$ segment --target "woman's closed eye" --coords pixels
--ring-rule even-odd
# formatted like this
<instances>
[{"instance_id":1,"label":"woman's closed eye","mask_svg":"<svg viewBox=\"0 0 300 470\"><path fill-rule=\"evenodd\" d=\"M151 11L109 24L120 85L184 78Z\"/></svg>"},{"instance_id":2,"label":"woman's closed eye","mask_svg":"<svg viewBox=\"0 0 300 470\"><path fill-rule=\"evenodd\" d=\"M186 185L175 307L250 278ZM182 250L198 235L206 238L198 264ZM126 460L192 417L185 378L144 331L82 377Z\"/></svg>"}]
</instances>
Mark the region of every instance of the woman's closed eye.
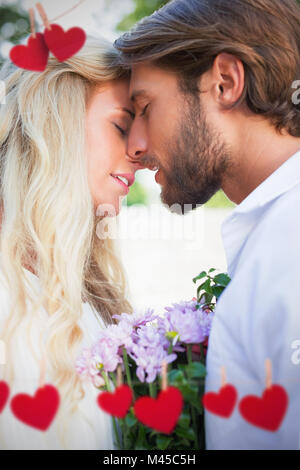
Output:
<instances>
[{"instance_id":1,"label":"woman's closed eye","mask_svg":"<svg viewBox=\"0 0 300 470\"><path fill-rule=\"evenodd\" d=\"M127 136L128 132L121 127L115 123L114 122L114 126L118 129L122 136Z\"/></svg>"}]
</instances>

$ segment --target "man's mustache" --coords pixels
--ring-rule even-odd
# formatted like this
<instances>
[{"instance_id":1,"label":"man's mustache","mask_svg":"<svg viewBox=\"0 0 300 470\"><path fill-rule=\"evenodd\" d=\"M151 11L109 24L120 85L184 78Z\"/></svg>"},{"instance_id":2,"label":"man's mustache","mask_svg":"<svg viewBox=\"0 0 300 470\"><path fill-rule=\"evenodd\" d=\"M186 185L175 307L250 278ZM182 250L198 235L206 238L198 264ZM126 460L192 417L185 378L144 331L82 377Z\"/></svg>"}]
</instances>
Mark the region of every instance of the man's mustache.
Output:
<instances>
[{"instance_id":1,"label":"man's mustache","mask_svg":"<svg viewBox=\"0 0 300 470\"><path fill-rule=\"evenodd\" d=\"M144 156L138 159L130 159L130 162L139 164L140 165L151 169L157 167L161 166L160 165L154 157Z\"/></svg>"}]
</instances>

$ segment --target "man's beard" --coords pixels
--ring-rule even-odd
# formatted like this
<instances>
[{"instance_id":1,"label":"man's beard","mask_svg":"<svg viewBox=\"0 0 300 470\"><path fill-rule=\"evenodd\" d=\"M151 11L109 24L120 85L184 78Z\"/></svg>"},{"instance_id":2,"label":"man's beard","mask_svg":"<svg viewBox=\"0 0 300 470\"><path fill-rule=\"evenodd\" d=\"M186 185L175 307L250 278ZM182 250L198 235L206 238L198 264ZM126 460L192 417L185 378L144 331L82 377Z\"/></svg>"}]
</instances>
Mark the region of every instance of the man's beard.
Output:
<instances>
[{"instance_id":1,"label":"man's beard","mask_svg":"<svg viewBox=\"0 0 300 470\"><path fill-rule=\"evenodd\" d=\"M200 104L199 96L189 96L185 104L185 111L182 117L175 137L168 142L165 151L166 158L164 160L168 162L168 168L162 168L162 184L161 201L168 206L172 212L184 214L207 202L221 187L224 175L232 163L232 154L229 148L222 139L221 135L207 123L204 113Z\"/></svg>"}]
</instances>

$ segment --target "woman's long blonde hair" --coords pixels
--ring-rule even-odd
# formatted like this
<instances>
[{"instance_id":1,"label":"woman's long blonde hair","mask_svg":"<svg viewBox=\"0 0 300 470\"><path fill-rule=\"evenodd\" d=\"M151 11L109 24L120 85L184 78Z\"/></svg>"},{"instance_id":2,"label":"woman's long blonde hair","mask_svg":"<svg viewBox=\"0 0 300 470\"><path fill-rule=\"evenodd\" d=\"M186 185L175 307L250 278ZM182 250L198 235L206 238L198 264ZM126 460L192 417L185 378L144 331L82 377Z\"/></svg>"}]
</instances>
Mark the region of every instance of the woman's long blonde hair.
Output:
<instances>
[{"instance_id":1,"label":"woman's long blonde hair","mask_svg":"<svg viewBox=\"0 0 300 470\"><path fill-rule=\"evenodd\" d=\"M78 322L82 311L82 301L87 301L107 325L115 322L111 315L133 310L126 298L126 280L112 238L100 239L96 233L97 218L88 183L85 153L85 115L87 103L93 89L108 81L124 78L129 73L118 64L118 52L106 40L88 38L86 44L75 56L61 64L51 55L46 70L40 73L22 70L9 62L4 65L0 73L0 78L6 85L6 102L0 108L0 202L3 212L0 236L2 262L12 304L9 317L1 334L6 345L8 362L4 370L6 378L11 382L14 378L14 372L8 361L13 350L13 337L25 318L33 317L42 304L47 310L49 334L45 348L48 368L55 384L60 390L64 404L59 413L73 413L84 392L74 366L83 334ZM41 293L38 299L26 289L26 277L23 270L24 262L33 263L41 284ZM26 308L27 299L31 296L31 309Z\"/></svg>"}]
</instances>

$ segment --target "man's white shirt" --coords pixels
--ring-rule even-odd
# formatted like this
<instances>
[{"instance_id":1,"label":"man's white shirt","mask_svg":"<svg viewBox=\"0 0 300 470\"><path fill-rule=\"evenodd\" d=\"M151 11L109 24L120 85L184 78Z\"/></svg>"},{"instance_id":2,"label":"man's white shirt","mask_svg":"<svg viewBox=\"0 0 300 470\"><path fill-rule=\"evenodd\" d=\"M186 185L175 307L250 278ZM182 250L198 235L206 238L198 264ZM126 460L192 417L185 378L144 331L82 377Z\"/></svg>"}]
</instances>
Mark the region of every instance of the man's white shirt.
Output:
<instances>
[{"instance_id":1,"label":"man's white shirt","mask_svg":"<svg viewBox=\"0 0 300 470\"><path fill-rule=\"evenodd\" d=\"M221 386L221 365L226 368L226 381L236 388L238 395L238 400L230 418L223 418L205 410L206 440L207 449L300 449L300 231L300 150L286 161L238 205L222 224L222 234L228 267L228 273L232 280L222 295L217 305L208 346L205 392L218 392ZM265 359L271 359L272 369L272 384L278 384L284 387L288 395L288 408L278 431L269 431L251 424L243 418L239 412L239 402L244 396L253 395L261 397L266 387Z\"/></svg>"}]
</instances>

